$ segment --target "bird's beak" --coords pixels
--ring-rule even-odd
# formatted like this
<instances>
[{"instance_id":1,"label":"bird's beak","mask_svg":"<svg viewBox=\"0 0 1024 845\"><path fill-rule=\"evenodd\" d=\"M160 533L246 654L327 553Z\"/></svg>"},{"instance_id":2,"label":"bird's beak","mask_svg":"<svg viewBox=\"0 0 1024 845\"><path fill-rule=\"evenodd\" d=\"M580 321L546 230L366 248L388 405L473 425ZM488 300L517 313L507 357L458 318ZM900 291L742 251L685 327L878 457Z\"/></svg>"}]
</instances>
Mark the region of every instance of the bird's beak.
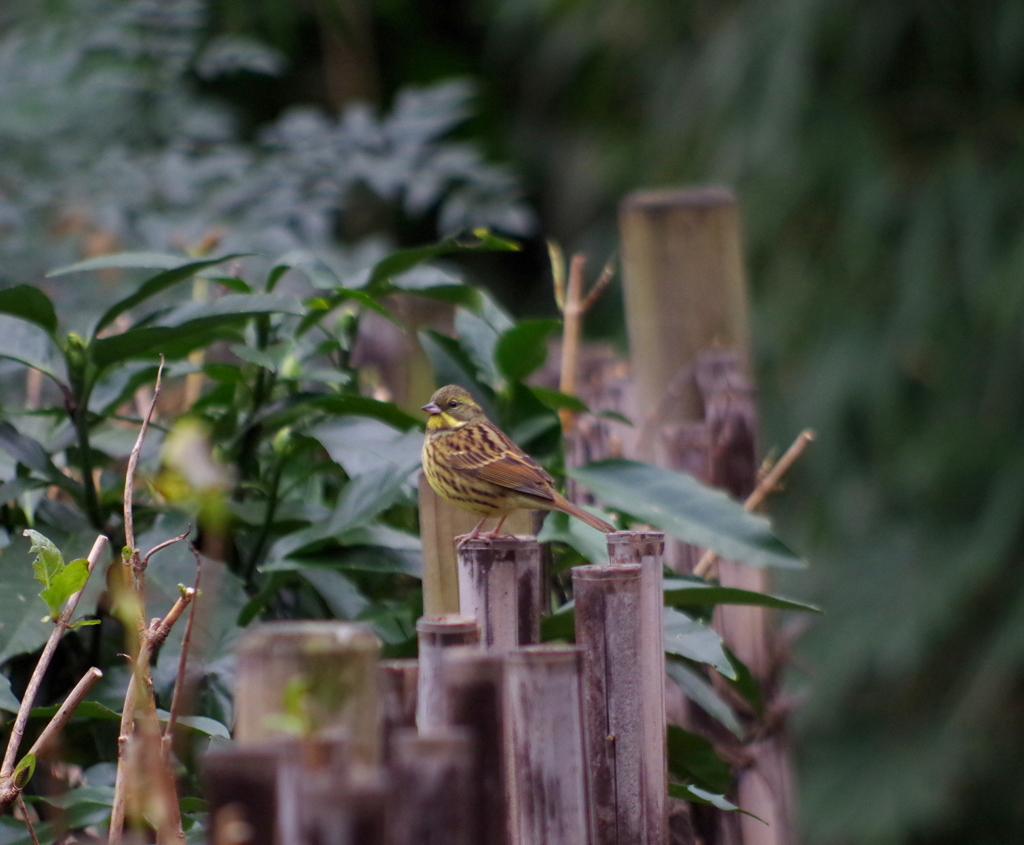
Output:
<instances>
[{"instance_id":1,"label":"bird's beak","mask_svg":"<svg viewBox=\"0 0 1024 845\"><path fill-rule=\"evenodd\" d=\"M431 402L421 407L423 408L420 409L432 415L439 414L441 413L441 409L435 402Z\"/></svg>"}]
</instances>

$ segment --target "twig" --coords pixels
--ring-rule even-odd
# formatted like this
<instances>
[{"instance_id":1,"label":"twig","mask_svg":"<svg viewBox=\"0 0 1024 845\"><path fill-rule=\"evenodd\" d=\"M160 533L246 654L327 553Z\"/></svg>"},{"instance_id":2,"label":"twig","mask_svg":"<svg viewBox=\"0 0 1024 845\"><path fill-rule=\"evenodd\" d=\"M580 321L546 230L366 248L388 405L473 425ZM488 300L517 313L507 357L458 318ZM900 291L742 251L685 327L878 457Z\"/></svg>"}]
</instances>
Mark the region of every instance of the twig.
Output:
<instances>
[{"instance_id":1,"label":"twig","mask_svg":"<svg viewBox=\"0 0 1024 845\"><path fill-rule=\"evenodd\" d=\"M33 744L28 753L38 756L57 735L96 682L103 676L103 672L95 667L91 667L83 676Z\"/></svg>"},{"instance_id":2,"label":"twig","mask_svg":"<svg viewBox=\"0 0 1024 845\"><path fill-rule=\"evenodd\" d=\"M814 438L814 432L808 428L801 432L783 455L763 477L745 501L743 506L748 512L756 510L773 491L777 489L782 477L799 457ZM693 574L699 577L705 577L717 560L717 554L709 548L694 567Z\"/></svg>"},{"instance_id":3,"label":"twig","mask_svg":"<svg viewBox=\"0 0 1024 845\"><path fill-rule=\"evenodd\" d=\"M164 732L164 739L167 743L173 736L173 732L180 708L185 682L185 676L192 632L195 620L197 603L193 601L183 637L175 683L173 690L168 720ZM192 589L195 597L198 597L201 574L201 559L193 545L192 550L195 557L197 569L195 582Z\"/></svg>"},{"instance_id":4,"label":"twig","mask_svg":"<svg viewBox=\"0 0 1024 845\"><path fill-rule=\"evenodd\" d=\"M23 798L19 792L17 799L19 808L21 811L23 819L26 825L31 839L34 845L40 845L29 815L27 806L25 803Z\"/></svg>"},{"instance_id":5,"label":"twig","mask_svg":"<svg viewBox=\"0 0 1024 845\"><path fill-rule=\"evenodd\" d=\"M163 619L151 626L148 635L151 644L151 648L161 644L167 637L171 629L194 598L196 594L196 590L190 587L185 589Z\"/></svg>"},{"instance_id":6,"label":"twig","mask_svg":"<svg viewBox=\"0 0 1024 845\"><path fill-rule=\"evenodd\" d=\"M148 565L150 558L158 552L170 546L187 538L191 532L192 526L190 525L186 531L182 534L161 542L156 545L142 558L140 566L144 571Z\"/></svg>"},{"instance_id":7,"label":"twig","mask_svg":"<svg viewBox=\"0 0 1024 845\"><path fill-rule=\"evenodd\" d=\"M136 442L131 451L126 472L124 495L124 521L126 546L132 550L133 558L136 556L133 511L133 500L135 473L141 450L149 424L152 418L161 389L162 373L164 366L164 359L161 354L154 390L147 413L143 419Z\"/></svg>"},{"instance_id":8,"label":"twig","mask_svg":"<svg viewBox=\"0 0 1024 845\"><path fill-rule=\"evenodd\" d=\"M561 354L559 391L567 395L575 395L582 321L582 317L593 305L614 276L616 259L611 259L606 263L598 280L584 298L583 291L583 280L586 258L583 254L575 254L570 263L567 286L562 252L556 244L549 242L549 254L552 266L555 300L563 316L563 337ZM576 413L572 409L562 408L558 411L564 434L569 434Z\"/></svg>"},{"instance_id":9,"label":"twig","mask_svg":"<svg viewBox=\"0 0 1024 845\"><path fill-rule=\"evenodd\" d=\"M85 585L68 599L63 610L57 620L30 678L21 702L8 742L2 766L0 770L0 783L10 778L13 772L17 755L31 709L43 678L62 635L67 629L85 587ZM104 535L98 535L88 556L88 573L91 574L108 540Z\"/></svg>"}]
</instances>

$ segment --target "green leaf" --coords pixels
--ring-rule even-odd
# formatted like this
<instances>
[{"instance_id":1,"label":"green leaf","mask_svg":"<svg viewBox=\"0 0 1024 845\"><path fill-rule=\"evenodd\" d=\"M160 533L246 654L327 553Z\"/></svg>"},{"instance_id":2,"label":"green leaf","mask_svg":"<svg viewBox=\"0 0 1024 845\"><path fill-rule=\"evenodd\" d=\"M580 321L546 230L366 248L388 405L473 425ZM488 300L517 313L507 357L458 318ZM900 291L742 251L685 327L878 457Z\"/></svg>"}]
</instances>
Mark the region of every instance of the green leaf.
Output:
<instances>
[{"instance_id":1,"label":"green leaf","mask_svg":"<svg viewBox=\"0 0 1024 845\"><path fill-rule=\"evenodd\" d=\"M774 595L736 588L720 586L701 581L694 581L686 579L665 579L664 584L664 604L675 607L704 607L725 604L759 606L788 610L795 610L822 613L821 609L810 604Z\"/></svg>"},{"instance_id":2,"label":"green leaf","mask_svg":"<svg viewBox=\"0 0 1024 845\"><path fill-rule=\"evenodd\" d=\"M711 716L719 721L731 732L740 739L745 735L736 715L726 702L717 694L712 686L699 674L678 660L670 659L666 661L666 672L680 687L690 700L695 703Z\"/></svg>"},{"instance_id":3,"label":"green leaf","mask_svg":"<svg viewBox=\"0 0 1024 845\"><path fill-rule=\"evenodd\" d=\"M589 411L587 405L576 397L553 389L530 384L529 389L533 392L537 399L549 408L554 410L567 409L575 412L584 413Z\"/></svg>"},{"instance_id":4,"label":"green leaf","mask_svg":"<svg viewBox=\"0 0 1024 845\"><path fill-rule=\"evenodd\" d=\"M28 753L18 762L13 771L11 777L14 783L19 789L23 789L31 779L34 773L36 765L36 758L34 754Z\"/></svg>"},{"instance_id":5,"label":"green leaf","mask_svg":"<svg viewBox=\"0 0 1024 845\"><path fill-rule=\"evenodd\" d=\"M46 273L46 277L50 278L77 272L111 269L152 269L167 270L182 266L182 262L189 262L188 255L150 252L126 252L101 255L57 268Z\"/></svg>"},{"instance_id":6,"label":"green leaf","mask_svg":"<svg viewBox=\"0 0 1024 845\"><path fill-rule=\"evenodd\" d=\"M543 525L536 538L542 543L553 542L564 543L577 551L591 564L605 564L609 563L607 544L607 535L579 520L566 514L558 512L552 512L546 515ZM608 517L602 513L603 518Z\"/></svg>"},{"instance_id":7,"label":"green leaf","mask_svg":"<svg viewBox=\"0 0 1024 845\"><path fill-rule=\"evenodd\" d=\"M209 345L218 340L240 339L237 331L230 331L245 322L246 317L235 314L228 314L196 320L176 326L147 326L128 330L117 335L93 340L89 346L89 353L95 365L101 370L112 365L135 359L154 357L161 353L169 359L182 358L192 351Z\"/></svg>"},{"instance_id":8,"label":"green leaf","mask_svg":"<svg viewBox=\"0 0 1024 845\"><path fill-rule=\"evenodd\" d=\"M0 710L5 710L15 714L20 708L20 702L17 697L13 694L10 681L5 675L0 674Z\"/></svg>"},{"instance_id":9,"label":"green leaf","mask_svg":"<svg viewBox=\"0 0 1024 845\"><path fill-rule=\"evenodd\" d=\"M30 550L36 557L32 565L36 580L45 588L40 594L50 611L50 617L55 619L60 609L60 602L53 604L52 600L53 596L52 585L65 566L63 556L55 544L39 532L32 529L25 529L23 534L31 540Z\"/></svg>"},{"instance_id":10,"label":"green leaf","mask_svg":"<svg viewBox=\"0 0 1024 845\"><path fill-rule=\"evenodd\" d=\"M121 314L170 287L193 276L201 270L244 255L243 253L231 254L219 258L199 261L190 261L181 265L181 257L174 257L175 264L168 263L171 256L149 253L125 253L117 255L103 256L53 271L50 275L55 275L86 270L103 269L114 267L155 268L165 270L141 284L134 293L120 300L110 307L100 318L92 332L93 337L116 320Z\"/></svg>"},{"instance_id":11,"label":"green leaf","mask_svg":"<svg viewBox=\"0 0 1024 845\"><path fill-rule=\"evenodd\" d=\"M50 609L50 617L55 621L65 601L84 586L89 577L88 562L84 559L77 559L66 564L51 580L49 584L40 592L40 596ZM81 627L84 623L80 623L75 627Z\"/></svg>"},{"instance_id":12,"label":"green leaf","mask_svg":"<svg viewBox=\"0 0 1024 845\"><path fill-rule=\"evenodd\" d=\"M403 431L414 428L421 429L423 425L419 420L403 411L393 403L380 401L367 397L351 394L338 394L304 393L291 396L285 406L259 419L265 426L276 429L307 416L312 410L334 415L354 415L375 418Z\"/></svg>"},{"instance_id":13,"label":"green leaf","mask_svg":"<svg viewBox=\"0 0 1024 845\"><path fill-rule=\"evenodd\" d=\"M666 652L711 665L727 678L735 679L736 674L725 653L720 635L710 628L671 608L663 608L664 647Z\"/></svg>"},{"instance_id":14,"label":"green leaf","mask_svg":"<svg viewBox=\"0 0 1024 845\"><path fill-rule=\"evenodd\" d=\"M296 297L277 294L227 294L207 302L187 302L162 315L158 322L160 326L178 327L187 325L192 326L203 324L213 319L222 318L245 318L261 314L282 313L302 316L306 312Z\"/></svg>"},{"instance_id":15,"label":"green leaf","mask_svg":"<svg viewBox=\"0 0 1024 845\"><path fill-rule=\"evenodd\" d=\"M748 667L726 646L726 653L736 673L736 678L728 681L732 687L751 707L757 715L761 715L766 711L760 685Z\"/></svg>"},{"instance_id":16,"label":"green leaf","mask_svg":"<svg viewBox=\"0 0 1024 845\"><path fill-rule=\"evenodd\" d=\"M457 340L432 330L419 331L420 344L431 363L436 378L439 384L458 384L468 389L475 388L479 382L486 380L486 374L481 374L471 357ZM481 403L489 418L494 419L493 403ZM473 389L474 396L480 401L479 390Z\"/></svg>"},{"instance_id":17,"label":"green leaf","mask_svg":"<svg viewBox=\"0 0 1024 845\"><path fill-rule=\"evenodd\" d=\"M70 493L78 499L81 495L81 486L63 473L56 467L39 442L18 432L10 422L2 421L0 425L0 447L20 463L43 476L46 480Z\"/></svg>"},{"instance_id":18,"label":"green leaf","mask_svg":"<svg viewBox=\"0 0 1024 845\"><path fill-rule=\"evenodd\" d=\"M522 321L499 337L494 352L495 363L504 377L514 381L522 381L542 365L547 357L547 337L559 331L561 327L560 321L548 319L531 319Z\"/></svg>"},{"instance_id":19,"label":"green leaf","mask_svg":"<svg viewBox=\"0 0 1024 845\"><path fill-rule=\"evenodd\" d=\"M381 260L373 267L366 286L369 292L376 293L378 288L382 288L395 277L409 270L418 264L439 257L465 251L514 251L519 249L518 245L511 241L494 236L486 232L475 232L473 240L450 237L433 244L395 251Z\"/></svg>"},{"instance_id":20,"label":"green leaf","mask_svg":"<svg viewBox=\"0 0 1024 845\"><path fill-rule=\"evenodd\" d=\"M14 360L38 370L48 376L59 385L64 386L67 381L66 365L62 353L47 330L34 323L18 317L0 314L0 356Z\"/></svg>"},{"instance_id":21,"label":"green leaf","mask_svg":"<svg viewBox=\"0 0 1024 845\"><path fill-rule=\"evenodd\" d=\"M723 492L703 485L690 475L634 461L614 459L589 464L583 467L568 470L568 474L585 485L606 504L652 525L688 543L712 549L724 558L755 566L802 567L805 563L771 533L767 519L748 512Z\"/></svg>"},{"instance_id":22,"label":"green leaf","mask_svg":"<svg viewBox=\"0 0 1024 845\"><path fill-rule=\"evenodd\" d=\"M675 777L695 784L704 789L718 793L726 793L733 786L733 777L729 768L716 753L711 743L703 737L688 731L676 725L668 724L667 729L667 760L669 772Z\"/></svg>"},{"instance_id":23,"label":"green leaf","mask_svg":"<svg viewBox=\"0 0 1024 845\"><path fill-rule=\"evenodd\" d=\"M574 604L570 601L550 615L541 618L541 642L548 642L554 640L564 640L568 642L575 642L575 634Z\"/></svg>"},{"instance_id":24,"label":"green leaf","mask_svg":"<svg viewBox=\"0 0 1024 845\"><path fill-rule=\"evenodd\" d=\"M32 285L17 285L0 290L0 312L35 324L43 329L52 337L57 328L57 319L53 304L43 291Z\"/></svg>"},{"instance_id":25,"label":"green leaf","mask_svg":"<svg viewBox=\"0 0 1024 845\"><path fill-rule=\"evenodd\" d=\"M99 702L93 701L83 701L77 707L74 714L75 718L94 719L105 721L119 721L121 717L118 712ZM47 706L33 707L29 714L33 718L49 719L54 716L61 705L51 705Z\"/></svg>"},{"instance_id":26,"label":"green leaf","mask_svg":"<svg viewBox=\"0 0 1024 845\"><path fill-rule=\"evenodd\" d=\"M230 730L219 721L205 716L191 715L187 716L177 716L176 723L208 736L230 739ZM169 710L157 709L157 717L161 724L166 724L170 716Z\"/></svg>"}]
</instances>

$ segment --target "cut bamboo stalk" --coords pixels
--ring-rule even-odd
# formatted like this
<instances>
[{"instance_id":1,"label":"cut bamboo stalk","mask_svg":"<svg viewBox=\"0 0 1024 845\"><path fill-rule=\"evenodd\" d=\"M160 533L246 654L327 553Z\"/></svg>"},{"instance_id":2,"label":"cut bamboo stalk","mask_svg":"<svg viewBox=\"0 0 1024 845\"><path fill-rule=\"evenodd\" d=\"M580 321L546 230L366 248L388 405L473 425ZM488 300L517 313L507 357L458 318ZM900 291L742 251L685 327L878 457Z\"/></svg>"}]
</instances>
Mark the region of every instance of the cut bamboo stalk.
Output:
<instances>
[{"instance_id":1,"label":"cut bamboo stalk","mask_svg":"<svg viewBox=\"0 0 1024 845\"><path fill-rule=\"evenodd\" d=\"M416 624L419 654L418 690L416 712L416 723L420 734L426 734L450 725L444 681L444 653L452 647L477 645L480 641L480 627L475 617L447 614L421 617Z\"/></svg>"},{"instance_id":2,"label":"cut bamboo stalk","mask_svg":"<svg viewBox=\"0 0 1024 845\"><path fill-rule=\"evenodd\" d=\"M608 536L609 561L614 564L638 564L641 569L641 604L640 621L641 643L641 669L644 707L642 713L644 737L644 786L646 841L651 845L664 845L667 841L667 769L664 642L662 618L664 602L663 589L663 558L666 536L660 532L616 532Z\"/></svg>"},{"instance_id":3,"label":"cut bamboo stalk","mask_svg":"<svg viewBox=\"0 0 1024 845\"><path fill-rule=\"evenodd\" d=\"M392 765L394 794L401 798L392 805L390 845L476 845L472 839L473 831L478 825L473 816L478 809L470 803L473 792L471 778L473 754L471 734L467 729L449 728L427 736L419 735L412 731L403 731L396 735Z\"/></svg>"},{"instance_id":4,"label":"cut bamboo stalk","mask_svg":"<svg viewBox=\"0 0 1024 845\"><path fill-rule=\"evenodd\" d=\"M414 728L416 724L417 690L418 683L418 660L408 659L381 660L378 665L378 673L383 751L384 762L390 759L391 737L396 730L403 728Z\"/></svg>"},{"instance_id":5,"label":"cut bamboo stalk","mask_svg":"<svg viewBox=\"0 0 1024 845\"><path fill-rule=\"evenodd\" d=\"M589 779L594 845L647 845L644 757L661 752L661 743L653 750L644 746L644 712L649 703L644 697L641 621L643 609L639 563L573 567L572 574L577 645L582 649L582 701L587 770Z\"/></svg>"},{"instance_id":6,"label":"cut bamboo stalk","mask_svg":"<svg viewBox=\"0 0 1024 845\"><path fill-rule=\"evenodd\" d=\"M478 826L474 832L474 845L510 845L511 839L508 793L510 778L510 737L507 725L505 698L505 657L502 653L482 651L478 648L456 647L446 651L444 679L448 698L448 711L453 725L468 729L472 734L474 755L472 777L475 790L472 800L477 809Z\"/></svg>"},{"instance_id":7,"label":"cut bamboo stalk","mask_svg":"<svg viewBox=\"0 0 1024 845\"><path fill-rule=\"evenodd\" d=\"M487 649L505 650L538 642L542 587L540 546L532 535L489 539L477 538L464 542L458 551L460 605L462 615L475 617L481 624L481 643Z\"/></svg>"},{"instance_id":8,"label":"cut bamboo stalk","mask_svg":"<svg viewBox=\"0 0 1024 845\"><path fill-rule=\"evenodd\" d=\"M423 576L424 611L425 615L438 615L448 613L459 613L459 580L455 540L456 535L469 534L480 518L440 498L432 489L421 474L419 484L420 530L424 565ZM531 511L518 511L511 514L504 523L503 529L511 534L530 534L533 530Z\"/></svg>"},{"instance_id":9,"label":"cut bamboo stalk","mask_svg":"<svg viewBox=\"0 0 1024 845\"><path fill-rule=\"evenodd\" d=\"M581 651L577 648L568 646L529 646L510 652L508 656L508 701L513 753L513 805L517 845L589 845L590 825L585 774L580 702Z\"/></svg>"},{"instance_id":10,"label":"cut bamboo stalk","mask_svg":"<svg viewBox=\"0 0 1024 845\"><path fill-rule=\"evenodd\" d=\"M738 216L734 194L725 188L711 187L672 191L640 191L625 197L619 215L627 324L631 339L631 361L638 388L638 406L669 420L703 421L703 406L688 370L700 351L714 346L734 348L746 357L749 349L749 330Z\"/></svg>"},{"instance_id":11,"label":"cut bamboo stalk","mask_svg":"<svg viewBox=\"0 0 1024 845\"><path fill-rule=\"evenodd\" d=\"M355 759L370 765L380 760L380 727L377 667L380 642L367 626L348 622L318 621L265 622L249 629L239 643L235 701L236 705L235 739L242 744L258 744L289 733L284 721L300 719L306 733L346 731L352 739L352 752Z\"/></svg>"}]
</instances>

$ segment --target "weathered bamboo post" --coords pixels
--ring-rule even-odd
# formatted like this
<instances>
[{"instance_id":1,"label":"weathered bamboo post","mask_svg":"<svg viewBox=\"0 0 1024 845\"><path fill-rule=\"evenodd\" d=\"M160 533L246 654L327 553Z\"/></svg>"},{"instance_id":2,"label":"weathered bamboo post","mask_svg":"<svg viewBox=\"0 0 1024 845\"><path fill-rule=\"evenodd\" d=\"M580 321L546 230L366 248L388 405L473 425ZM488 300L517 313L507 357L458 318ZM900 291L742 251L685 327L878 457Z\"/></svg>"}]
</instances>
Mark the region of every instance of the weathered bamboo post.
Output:
<instances>
[{"instance_id":1,"label":"weathered bamboo post","mask_svg":"<svg viewBox=\"0 0 1024 845\"><path fill-rule=\"evenodd\" d=\"M473 739L473 759L472 781L474 788L473 805L478 808L478 825L473 838L474 845L511 845L508 793L510 778L510 751L505 699L505 656L500 653L484 651L478 648L455 647L446 651L444 679L448 700L447 708L452 724L469 730Z\"/></svg>"},{"instance_id":2,"label":"weathered bamboo post","mask_svg":"<svg viewBox=\"0 0 1024 845\"><path fill-rule=\"evenodd\" d=\"M454 538L458 535L470 533L479 518L438 497L421 474L419 485L420 529L424 564L423 575L424 613L430 615L459 612L459 580L457 558ZM529 534L534 531L531 511L517 511L509 516L502 529L512 534Z\"/></svg>"},{"instance_id":3,"label":"weathered bamboo post","mask_svg":"<svg viewBox=\"0 0 1024 845\"><path fill-rule=\"evenodd\" d=\"M468 730L449 727L424 736L410 730L396 734L391 769L393 776L394 795L399 796L392 808L390 844L395 845L476 845L472 839L473 830L479 825L472 815L479 810L470 803L473 792L471 780L473 752L471 737Z\"/></svg>"},{"instance_id":4,"label":"weathered bamboo post","mask_svg":"<svg viewBox=\"0 0 1024 845\"><path fill-rule=\"evenodd\" d=\"M625 198L620 208L624 290L633 371L638 393L636 406L649 409L650 418L638 422L642 428L658 435L677 425L708 424L712 481L742 497L753 487L755 436L750 389L748 312L736 198L723 187L691 190L637 192ZM717 840L722 845L788 845L794 840L790 764L783 731L777 725L757 731L764 739L741 750L754 761L738 773L737 800L740 806L768 822L768 826L746 816L719 814ZM759 680L770 682L776 668L771 661L769 618L762 607L726 607L716 614L716 623L726 641ZM717 409L706 404L699 382L699 361L710 350L729 350L740 378L728 386ZM723 585L764 591L767 584L765 572L723 561L718 572ZM658 442L658 463L672 465L673 448Z\"/></svg>"},{"instance_id":5,"label":"weathered bamboo post","mask_svg":"<svg viewBox=\"0 0 1024 845\"><path fill-rule=\"evenodd\" d=\"M640 634L641 640L640 661L643 702L642 716L644 739L644 789L646 840L651 845L664 845L667 841L667 769L664 641L662 619L664 602L663 589L663 560L665 537L662 532L616 532L607 536L610 564L636 564L640 566Z\"/></svg>"},{"instance_id":6,"label":"weathered bamboo post","mask_svg":"<svg viewBox=\"0 0 1024 845\"><path fill-rule=\"evenodd\" d=\"M390 759L391 737L396 730L403 728L414 728L416 724L417 693L419 664L415 658L381 660L378 665L378 671L383 757L385 763Z\"/></svg>"},{"instance_id":7,"label":"weathered bamboo post","mask_svg":"<svg viewBox=\"0 0 1024 845\"><path fill-rule=\"evenodd\" d=\"M590 825L584 759L580 701L581 652L578 648L566 646L530 646L511 651L508 656L508 701L513 753L513 806L518 839L516 845L589 845Z\"/></svg>"},{"instance_id":8,"label":"weathered bamboo post","mask_svg":"<svg viewBox=\"0 0 1024 845\"><path fill-rule=\"evenodd\" d=\"M503 536L493 539L478 538L466 541L458 551L460 608L463 615L477 617L481 627L481 641L485 649L503 650L538 642L542 589L540 545L533 536Z\"/></svg>"},{"instance_id":9,"label":"weathered bamboo post","mask_svg":"<svg viewBox=\"0 0 1024 845\"><path fill-rule=\"evenodd\" d=\"M242 745L259 744L287 734L280 724L281 717L301 715L310 733L344 731L350 736L353 759L372 765L380 760L380 727L377 667L380 642L366 625L344 622L318 621L265 622L249 629L239 643L235 701L236 711L235 739ZM296 701L300 702L303 713L293 713Z\"/></svg>"},{"instance_id":10,"label":"weathered bamboo post","mask_svg":"<svg viewBox=\"0 0 1024 845\"><path fill-rule=\"evenodd\" d=\"M477 645L480 640L480 626L474 617L449 614L422 617L416 622L419 656L418 690L416 712L416 722L419 732L423 734L450 725L444 679L445 652L452 647Z\"/></svg>"},{"instance_id":11,"label":"weathered bamboo post","mask_svg":"<svg viewBox=\"0 0 1024 845\"><path fill-rule=\"evenodd\" d=\"M652 751L644 746L644 697L641 622L642 613L641 568L637 563L573 567L572 574L577 645L582 649L582 699L587 771L589 779L594 845L647 845L644 756Z\"/></svg>"}]
</instances>

